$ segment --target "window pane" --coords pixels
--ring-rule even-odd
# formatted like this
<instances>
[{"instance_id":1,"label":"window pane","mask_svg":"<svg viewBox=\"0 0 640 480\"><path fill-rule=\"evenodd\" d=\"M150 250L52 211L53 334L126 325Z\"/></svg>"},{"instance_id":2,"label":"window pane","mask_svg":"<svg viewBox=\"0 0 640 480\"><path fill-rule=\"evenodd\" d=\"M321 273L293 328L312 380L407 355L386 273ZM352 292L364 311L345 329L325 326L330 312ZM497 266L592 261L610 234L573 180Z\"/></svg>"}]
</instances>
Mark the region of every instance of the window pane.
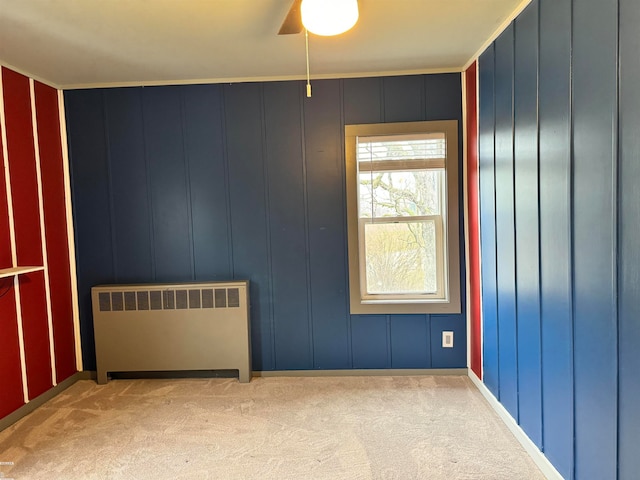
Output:
<instances>
[{"instance_id":1,"label":"window pane","mask_svg":"<svg viewBox=\"0 0 640 480\"><path fill-rule=\"evenodd\" d=\"M368 172L359 174L359 218L441 215L441 195L440 191L441 181L444 171L440 169L434 170L420 170L385 172Z\"/></svg>"},{"instance_id":2,"label":"window pane","mask_svg":"<svg viewBox=\"0 0 640 480\"><path fill-rule=\"evenodd\" d=\"M446 142L444 133L433 133L429 134L407 135L396 135L388 137L358 137L358 145L357 158L358 162L368 161L408 160L445 158L446 154Z\"/></svg>"},{"instance_id":3,"label":"window pane","mask_svg":"<svg viewBox=\"0 0 640 480\"><path fill-rule=\"evenodd\" d=\"M368 223L364 225L365 264L367 287L365 291L369 294L414 294L435 293L437 289L437 277L436 230L434 221L412 222L372 224Z\"/></svg>"}]
</instances>

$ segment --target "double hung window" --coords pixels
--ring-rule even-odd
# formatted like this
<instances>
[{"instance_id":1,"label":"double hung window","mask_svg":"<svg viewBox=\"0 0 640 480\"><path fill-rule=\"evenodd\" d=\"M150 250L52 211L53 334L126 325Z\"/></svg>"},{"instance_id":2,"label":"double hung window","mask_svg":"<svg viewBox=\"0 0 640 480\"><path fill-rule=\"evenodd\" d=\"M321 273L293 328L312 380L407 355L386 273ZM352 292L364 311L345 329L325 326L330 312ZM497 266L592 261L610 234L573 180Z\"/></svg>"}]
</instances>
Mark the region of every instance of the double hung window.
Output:
<instances>
[{"instance_id":1,"label":"double hung window","mask_svg":"<svg viewBox=\"0 0 640 480\"><path fill-rule=\"evenodd\" d=\"M351 125L346 127L347 188L349 235L350 290L352 313L459 312L459 294L457 152L457 122L424 122L366 125Z\"/></svg>"}]
</instances>

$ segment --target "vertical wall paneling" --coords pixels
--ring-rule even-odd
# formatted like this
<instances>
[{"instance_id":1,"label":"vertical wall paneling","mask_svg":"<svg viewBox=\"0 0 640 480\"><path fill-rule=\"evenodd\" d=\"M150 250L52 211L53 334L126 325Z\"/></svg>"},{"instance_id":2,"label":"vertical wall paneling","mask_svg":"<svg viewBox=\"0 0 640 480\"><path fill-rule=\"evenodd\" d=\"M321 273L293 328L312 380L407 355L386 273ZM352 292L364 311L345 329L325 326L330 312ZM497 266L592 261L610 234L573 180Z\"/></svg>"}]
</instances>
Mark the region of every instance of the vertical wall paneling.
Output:
<instances>
[{"instance_id":1,"label":"vertical wall paneling","mask_svg":"<svg viewBox=\"0 0 640 480\"><path fill-rule=\"evenodd\" d=\"M479 197L478 144L479 140L478 129L478 96L477 87L478 63L474 62L465 73L466 116L467 156L466 168L467 194L467 209L466 213L468 242L468 250L467 261L469 276L469 287L468 314L470 321L470 345L469 349L470 367L478 378L482 378L482 340L481 305L480 240Z\"/></svg>"},{"instance_id":2,"label":"vertical wall paneling","mask_svg":"<svg viewBox=\"0 0 640 480\"><path fill-rule=\"evenodd\" d=\"M466 325L466 312L467 292L465 286L467 285L466 272L465 223L464 186L464 175L463 156L464 142L462 109L463 111L462 74L458 73L448 73L450 74L432 75L424 76L425 100L425 120L446 119L458 120L458 190L459 228L460 241L459 248L461 288L461 316L448 315L441 318L446 322L448 318L453 325L457 325L462 321ZM433 348L432 340L432 365L446 365L451 361L455 365L462 367L468 366L467 352L467 333L465 328L457 337L453 350L441 348L441 335L438 344L438 348ZM431 315L431 335L437 330L437 326L432 323L438 316ZM461 355L465 355L465 359L461 361Z\"/></svg>"},{"instance_id":3,"label":"vertical wall paneling","mask_svg":"<svg viewBox=\"0 0 640 480\"><path fill-rule=\"evenodd\" d=\"M514 149L516 233L517 294L518 362L519 422L521 426L538 447L542 448L542 411L540 325L539 241L538 152L537 119L538 39L538 5L535 1L515 20L514 109Z\"/></svg>"},{"instance_id":4,"label":"vertical wall paneling","mask_svg":"<svg viewBox=\"0 0 640 480\"><path fill-rule=\"evenodd\" d=\"M513 126L513 94L514 28L511 24L495 42L495 113L496 117L495 130L496 249L497 253L497 296L499 331L498 330L500 381L500 400L514 418L518 419L517 358L517 328L515 278L516 272L514 223L515 219L514 204Z\"/></svg>"},{"instance_id":5,"label":"vertical wall paneling","mask_svg":"<svg viewBox=\"0 0 640 480\"><path fill-rule=\"evenodd\" d=\"M149 225L156 225L151 220L150 194L147 175L152 175L147 165L144 142L144 120L141 88L105 89L104 96L105 121L108 146L108 160L110 175L110 189L112 201L112 220L111 231L113 240L115 281L119 283L148 282L153 276L153 257L155 250ZM149 112L151 118L155 112ZM183 227L180 223L176 228ZM181 235L185 236L183 229Z\"/></svg>"},{"instance_id":6,"label":"vertical wall paneling","mask_svg":"<svg viewBox=\"0 0 640 480\"><path fill-rule=\"evenodd\" d=\"M9 219L8 188L10 188L8 183L8 164L5 163L5 151L3 137L5 135L0 135L0 227L0 269L13 267L13 251L10 222ZM2 101L0 98L0 110L2 110ZM2 93L0 79L0 97ZM1 124L4 125L4 119Z\"/></svg>"},{"instance_id":7,"label":"vertical wall paneling","mask_svg":"<svg viewBox=\"0 0 640 480\"><path fill-rule=\"evenodd\" d=\"M18 276L15 276L13 280L14 304L15 312L15 316L17 324L18 341L22 383L23 402L26 403L30 400L27 372L25 348L25 343L22 311L21 307L20 280Z\"/></svg>"},{"instance_id":8,"label":"vertical wall paneling","mask_svg":"<svg viewBox=\"0 0 640 480\"><path fill-rule=\"evenodd\" d=\"M60 117L58 102L58 92L54 89L36 81L34 87L41 176L46 248L48 253L47 260L51 305L52 325L57 383L76 373L75 334L73 320L73 306L68 233L66 228L60 228L67 225L66 199L67 195L64 182L64 164L61 140Z\"/></svg>"},{"instance_id":9,"label":"vertical wall paneling","mask_svg":"<svg viewBox=\"0 0 640 480\"><path fill-rule=\"evenodd\" d=\"M77 274L79 290L79 308L82 321L80 327L84 368L95 371L95 347L93 337L90 290L91 286L115 282L115 277L112 248L109 177L106 137L106 128L103 104L103 90L77 90L65 92L65 110L67 117L67 129L70 152L73 206L76 241Z\"/></svg>"},{"instance_id":10,"label":"vertical wall paneling","mask_svg":"<svg viewBox=\"0 0 640 480\"><path fill-rule=\"evenodd\" d=\"M42 251L40 237L40 219L37 189L38 189L36 172L30 89L29 78L3 67L2 72L5 117L9 168L11 179L12 200L14 213L15 236L17 259L18 265L42 265Z\"/></svg>"},{"instance_id":11,"label":"vertical wall paneling","mask_svg":"<svg viewBox=\"0 0 640 480\"><path fill-rule=\"evenodd\" d=\"M619 319L619 385L618 422L619 434L618 469L619 479L633 478L640 469L640 459L637 448L640 429L637 401L640 396L640 383L637 378L640 367L640 303L640 276L637 269L640 264L640 248L638 248L640 235L640 191L637 187L640 171L640 97L637 92L640 79L640 3L634 0L620 0L620 38L619 147L619 184L618 197L619 213L618 217L619 235L618 309Z\"/></svg>"},{"instance_id":12,"label":"vertical wall paneling","mask_svg":"<svg viewBox=\"0 0 640 480\"><path fill-rule=\"evenodd\" d=\"M75 337L70 272L68 226L66 213L68 196L65 179L58 91L6 68L0 68L0 269L12 267L41 267L27 274L18 274L0 279L0 418L5 417L76 372Z\"/></svg>"},{"instance_id":13,"label":"vertical wall paneling","mask_svg":"<svg viewBox=\"0 0 640 480\"><path fill-rule=\"evenodd\" d=\"M253 368L257 370L275 369L275 358L273 350L273 322L271 304L271 288L267 243L268 236L266 215L263 147L262 98L260 84L238 84L224 86L225 115L231 203L234 272L236 279L249 279L251 284Z\"/></svg>"},{"instance_id":14,"label":"vertical wall paneling","mask_svg":"<svg viewBox=\"0 0 640 480\"><path fill-rule=\"evenodd\" d=\"M23 403L28 402L29 398L27 386L26 367L24 348L24 335L20 312L20 295L18 277L9 280L13 285L13 300L6 300L3 307L3 312L6 316L8 324L7 335L4 340L7 345L8 351L9 369L6 373L10 379L12 375L20 374L21 383L10 383L6 386L9 393L21 389ZM10 172L8 160L7 134L4 98L4 68L0 66L0 136L2 140L3 172L5 186L10 244L11 266L17 265L17 254L15 246L15 227L13 211L12 190L10 180ZM18 365L18 370L12 372L11 352L16 347L18 351L19 365L12 364L14 368ZM10 334L12 317L16 325L16 336L12 338ZM7 408L12 408L13 404L9 396ZM5 296L11 293L7 291Z\"/></svg>"},{"instance_id":15,"label":"vertical wall paneling","mask_svg":"<svg viewBox=\"0 0 640 480\"><path fill-rule=\"evenodd\" d=\"M433 315L351 317L348 308L343 124L420 120L429 109L424 98L431 97L432 111L446 119L461 119L460 75L420 76L316 81L313 98L305 98L301 82L284 82L74 91L65 92L76 230L81 326L85 368L95 368L89 295L90 287L103 282L245 278L251 281L252 350L255 370L378 368L429 368L432 356L440 367L467 365L458 348L464 353L465 332L456 335L456 352L444 351L438 341L436 352L431 341ZM456 328L464 314L438 322L437 328Z\"/></svg>"},{"instance_id":16,"label":"vertical wall paneling","mask_svg":"<svg viewBox=\"0 0 640 480\"><path fill-rule=\"evenodd\" d=\"M424 78L421 76L405 76L401 77L386 77L382 79L384 104L384 122L412 121L420 121L425 119L425 97Z\"/></svg>"},{"instance_id":17,"label":"vertical wall paneling","mask_svg":"<svg viewBox=\"0 0 640 480\"><path fill-rule=\"evenodd\" d=\"M264 85L264 121L266 132L266 161L268 165L269 205L272 269L272 289L275 344L275 368L313 369L313 360L310 327L307 317L309 304L307 278L308 280L307 245L305 227L304 177L301 139L300 103L299 82L272 82ZM291 342L291 336L296 338L296 342Z\"/></svg>"},{"instance_id":18,"label":"vertical wall paneling","mask_svg":"<svg viewBox=\"0 0 640 480\"><path fill-rule=\"evenodd\" d=\"M11 210L9 207L9 198L10 192L8 163L6 161L7 152L6 147L3 107L2 94L2 82L0 77L0 127L1 131L0 140L0 268L9 268L13 266L15 254L13 250L12 231L9 214Z\"/></svg>"},{"instance_id":19,"label":"vertical wall paneling","mask_svg":"<svg viewBox=\"0 0 640 480\"><path fill-rule=\"evenodd\" d=\"M43 265L42 241L40 227L40 213L30 86L30 82L27 77L3 68L2 73L6 136L15 234L17 265ZM52 365L49 338L48 317L46 297L45 279L43 271L18 276L15 282L20 286L16 293L16 300L20 302L17 310L22 326L27 381L28 397L32 399L52 387Z\"/></svg>"},{"instance_id":20,"label":"vertical wall paneling","mask_svg":"<svg viewBox=\"0 0 640 480\"><path fill-rule=\"evenodd\" d=\"M3 387L0 391L0 419L20 407L27 399L22 330L17 316L16 307L17 291L13 277L0 280L0 338L0 383ZM16 253L13 247L15 236L14 237L10 186L9 179L8 155L5 122L3 84L0 74L0 205L0 247L2 258L1 268L7 268L13 266L16 261Z\"/></svg>"},{"instance_id":21,"label":"vertical wall paneling","mask_svg":"<svg viewBox=\"0 0 640 480\"><path fill-rule=\"evenodd\" d=\"M304 132L307 175L309 237L310 248L309 257L311 272L312 307L315 368L324 369L347 368L351 366L349 338L347 272L345 244L346 228L345 212L343 134L340 82L336 80L315 83L313 97L304 100Z\"/></svg>"},{"instance_id":22,"label":"vertical wall paneling","mask_svg":"<svg viewBox=\"0 0 640 480\"><path fill-rule=\"evenodd\" d=\"M344 94L343 107L345 120L345 124L357 124L378 123L384 120L383 78L372 77L368 78L345 79L343 82Z\"/></svg>"},{"instance_id":23,"label":"vertical wall paneling","mask_svg":"<svg viewBox=\"0 0 640 480\"><path fill-rule=\"evenodd\" d=\"M515 19L514 92L514 134L517 339L517 369L520 425L564 478L635 478L639 467L637 449L639 425L637 411L640 328L638 322L639 260L638 247L640 213L637 189L640 161L638 81L640 77L639 43L640 3L628 0L536 0ZM504 387L505 368L513 362L504 360L504 355L511 347L511 339L503 339L502 270L506 232L500 231L502 201L500 171L500 151L496 150L496 208L481 198L481 219L497 215L499 335L496 349L500 357L500 401L508 408ZM480 131L489 133L495 128L495 141L498 146L510 128L500 126L500 105L506 89L500 85L500 55L496 55L496 83L484 68L480 61L480 100L495 98L497 123L481 109ZM481 135L481 181L494 156ZM492 258L487 260L483 243L483 273L492 266ZM487 51L501 50L499 38ZM483 301L488 289L483 275ZM485 336L493 331L485 325Z\"/></svg>"},{"instance_id":24,"label":"vertical wall paneling","mask_svg":"<svg viewBox=\"0 0 640 480\"><path fill-rule=\"evenodd\" d=\"M394 336L402 335L402 326L394 328L393 324L398 322L391 321L391 339L387 327L388 320L387 316L365 316L351 315L350 345L352 350L351 356L354 368L386 368L388 364L393 364L393 352L399 350L399 346L394 347ZM344 92L343 108L345 124L363 124L383 122L386 117L386 107L393 94L386 95L388 91L392 91L392 87L401 84L397 81L379 78L362 78L343 80ZM420 345L420 350L416 352L406 350L406 354L420 356L424 346ZM415 360L402 358L398 352L398 363ZM398 110L393 111L393 105L389 114L393 117L398 117ZM392 353L391 358L387 355L390 346ZM412 106L413 115L417 114L416 109ZM417 83L415 81L411 84L415 87Z\"/></svg>"},{"instance_id":25,"label":"vertical wall paneling","mask_svg":"<svg viewBox=\"0 0 640 480\"><path fill-rule=\"evenodd\" d=\"M44 270L19 276L18 280L20 291L20 316L23 326L26 370L29 399L32 399L45 392L53 386L52 377L52 362L51 358L46 296L44 286L46 280Z\"/></svg>"},{"instance_id":26,"label":"vertical wall paneling","mask_svg":"<svg viewBox=\"0 0 640 480\"><path fill-rule=\"evenodd\" d=\"M431 360L430 364L431 368L463 368L467 366L467 319L466 314L455 314L451 315L429 315L430 325ZM454 332L454 348L442 348L442 331L450 331Z\"/></svg>"},{"instance_id":27,"label":"vertical wall paneling","mask_svg":"<svg viewBox=\"0 0 640 480\"><path fill-rule=\"evenodd\" d=\"M35 89L34 79L29 79L30 93L30 102L32 117L33 138L34 146L37 187L37 197L39 212L41 246L42 250L44 290L45 294L46 314L50 361L51 375L51 382L54 387L57 383L57 379L54 345L50 283L48 268L48 255L46 241L46 237L44 213L44 206L42 186L42 179L40 149L36 108Z\"/></svg>"},{"instance_id":28,"label":"vertical wall paneling","mask_svg":"<svg viewBox=\"0 0 640 480\"><path fill-rule=\"evenodd\" d=\"M195 272L195 280L226 280L232 276L231 249L227 214L229 205L227 199L227 170L224 157L223 102L221 85L198 85L184 88L182 92L185 116L185 148L189 166L190 199L191 207Z\"/></svg>"},{"instance_id":29,"label":"vertical wall paneling","mask_svg":"<svg viewBox=\"0 0 640 480\"><path fill-rule=\"evenodd\" d=\"M142 98L144 113L145 150L149 162L148 166L150 177L154 247L155 280L172 282L193 280L194 275L194 266L192 260L192 235L190 222L189 187L187 179L188 172L185 160L181 92L181 87L159 88L142 88ZM115 173L111 171L111 183Z\"/></svg>"},{"instance_id":30,"label":"vertical wall paneling","mask_svg":"<svg viewBox=\"0 0 640 480\"><path fill-rule=\"evenodd\" d=\"M462 315L431 315L431 328L430 337L432 357L431 364L431 368L463 368L467 365L466 316ZM442 331L452 331L454 335L454 348L442 348Z\"/></svg>"},{"instance_id":31,"label":"vertical wall paneling","mask_svg":"<svg viewBox=\"0 0 640 480\"><path fill-rule=\"evenodd\" d=\"M429 320L427 315L391 315L390 320L391 364L391 368L425 368L430 365L430 360L431 356L429 339L430 335L429 328Z\"/></svg>"},{"instance_id":32,"label":"vertical wall paneling","mask_svg":"<svg viewBox=\"0 0 640 480\"><path fill-rule=\"evenodd\" d=\"M573 386L572 353L573 340L571 266L571 163L570 134L571 86L570 82L571 56L571 0L540 1L539 101L540 263L542 348L543 442L545 454L563 476L571 479L573 468Z\"/></svg>"},{"instance_id":33,"label":"vertical wall paneling","mask_svg":"<svg viewBox=\"0 0 640 480\"><path fill-rule=\"evenodd\" d=\"M461 76L457 73L449 73L451 74L430 75L424 76L425 98L425 107L424 120L454 120L459 118L459 113L462 109L462 97L460 93L461 83Z\"/></svg>"},{"instance_id":34,"label":"vertical wall paneling","mask_svg":"<svg viewBox=\"0 0 640 480\"><path fill-rule=\"evenodd\" d=\"M0 419L22 406L25 402L23 387L22 364L20 350L20 344L18 340L18 326L13 282L12 278L0 280L0 330L2 334L0 338L0 374L0 383L2 387L0 391Z\"/></svg>"},{"instance_id":35,"label":"vertical wall paneling","mask_svg":"<svg viewBox=\"0 0 640 480\"><path fill-rule=\"evenodd\" d=\"M479 178L480 230L482 257L481 275L482 283L483 358L483 378L486 385L496 397L500 399L500 382L498 336L496 265L495 197L495 46L491 45L480 57L478 66L480 87L479 94Z\"/></svg>"},{"instance_id":36,"label":"vertical wall paneling","mask_svg":"<svg viewBox=\"0 0 640 480\"><path fill-rule=\"evenodd\" d=\"M387 315L353 315L351 320L353 368L359 369L378 368L376 369L389 368L390 360L387 355Z\"/></svg>"},{"instance_id":37,"label":"vertical wall paneling","mask_svg":"<svg viewBox=\"0 0 640 480\"><path fill-rule=\"evenodd\" d=\"M573 168L574 296L575 428L575 477L616 478L617 343L616 282L616 214L617 100L617 32L618 16L616 0L584 0L573 4L573 140L574 162ZM598 58L598 68L594 68L593 58Z\"/></svg>"},{"instance_id":38,"label":"vertical wall paneling","mask_svg":"<svg viewBox=\"0 0 640 480\"><path fill-rule=\"evenodd\" d=\"M64 94L62 90L57 90L58 126L59 124L63 172L63 186L65 194L65 199L67 246L68 263L72 311L72 321L74 341L75 359L75 367L76 371L83 371L81 335L77 271L76 258L76 253L73 209L71 193L71 178L66 120L64 98Z\"/></svg>"}]
</instances>

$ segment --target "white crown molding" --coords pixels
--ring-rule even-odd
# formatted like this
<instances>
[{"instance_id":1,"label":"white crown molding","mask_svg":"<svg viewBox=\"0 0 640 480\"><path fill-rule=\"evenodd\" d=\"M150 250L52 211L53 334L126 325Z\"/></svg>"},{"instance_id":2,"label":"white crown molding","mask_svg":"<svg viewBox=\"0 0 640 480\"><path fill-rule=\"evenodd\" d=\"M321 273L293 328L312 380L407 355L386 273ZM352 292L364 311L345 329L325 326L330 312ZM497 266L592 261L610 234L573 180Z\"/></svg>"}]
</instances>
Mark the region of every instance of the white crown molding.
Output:
<instances>
[{"instance_id":1,"label":"white crown molding","mask_svg":"<svg viewBox=\"0 0 640 480\"><path fill-rule=\"evenodd\" d=\"M483 44L469 59L461 69L465 72L480 56L502 33L524 10L533 0L523 0Z\"/></svg>"}]
</instances>

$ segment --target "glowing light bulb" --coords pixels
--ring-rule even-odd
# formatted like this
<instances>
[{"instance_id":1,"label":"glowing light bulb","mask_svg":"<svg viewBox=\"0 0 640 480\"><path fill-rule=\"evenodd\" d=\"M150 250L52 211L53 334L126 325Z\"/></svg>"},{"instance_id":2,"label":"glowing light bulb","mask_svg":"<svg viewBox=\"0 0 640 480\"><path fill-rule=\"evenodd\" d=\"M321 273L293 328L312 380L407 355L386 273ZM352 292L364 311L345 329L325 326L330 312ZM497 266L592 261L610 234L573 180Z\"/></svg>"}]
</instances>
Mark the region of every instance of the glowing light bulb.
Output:
<instances>
[{"instance_id":1,"label":"glowing light bulb","mask_svg":"<svg viewBox=\"0 0 640 480\"><path fill-rule=\"evenodd\" d=\"M354 26L358 19L359 15L357 0L302 0L301 7L301 11L302 23L308 31L317 35L326 36L338 35L345 32Z\"/></svg>"}]
</instances>

